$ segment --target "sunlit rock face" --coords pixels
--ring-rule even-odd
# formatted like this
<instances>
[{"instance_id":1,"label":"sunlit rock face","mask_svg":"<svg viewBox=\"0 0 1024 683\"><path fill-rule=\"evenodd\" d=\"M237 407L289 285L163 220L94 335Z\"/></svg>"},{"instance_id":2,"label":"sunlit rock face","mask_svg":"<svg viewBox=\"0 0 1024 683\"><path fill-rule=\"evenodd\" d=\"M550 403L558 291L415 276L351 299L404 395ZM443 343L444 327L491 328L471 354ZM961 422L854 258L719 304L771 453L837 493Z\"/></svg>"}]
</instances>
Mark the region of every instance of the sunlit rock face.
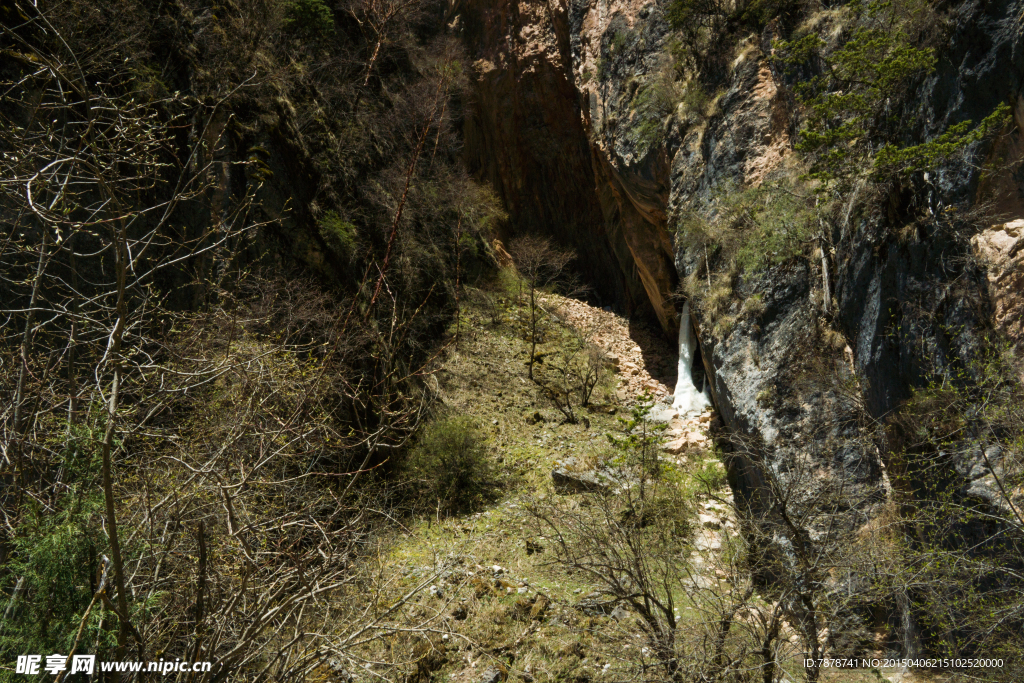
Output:
<instances>
[{"instance_id":1,"label":"sunlit rock face","mask_svg":"<svg viewBox=\"0 0 1024 683\"><path fill-rule=\"evenodd\" d=\"M769 61L775 39L786 37L775 21L758 34L739 36L703 94L673 71L668 49L673 36L663 17L669 0L452 0L453 17L473 60L474 115L466 123L467 154L478 173L491 181L508 204L513 230L545 232L574 247L597 290L627 312L654 314L667 336L679 339L679 377L671 411L697 410L707 398L689 379L692 359L703 364L711 397L730 437L721 441L736 502L756 514L770 509L769 473L795 492L792 504L813 509L840 486L846 501L839 526L865 529L886 502L887 432L862 425L884 425L918 387L975 359L993 329L1021 347L1024 332L1024 164L1011 160L1024 158L1024 43L1019 36L1024 0L967 1L949 9L952 20L934 73L918 80L897 113L905 145L923 143L964 120L981 121L1000 103L1011 103L1015 122L994 142L975 143L939 169L885 185L861 183L839 198L840 210L829 214L803 255L755 273L731 273L714 316L704 307L682 308L678 284L689 277L707 277L708 252L676 240L677 215L712 216L719 198L785 174L796 178L803 171L794 143L802 119L793 86ZM986 500L986 473L976 460L963 458L954 464L965 496ZM912 626L905 626L907 643L914 642ZM837 24L832 40L848 34ZM841 21L826 11L817 20Z\"/></svg>"},{"instance_id":2,"label":"sunlit rock face","mask_svg":"<svg viewBox=\"0 0 1024 683\"><path fill-rule=\"evenodd\" d=\"M471 169L491 183L507 205L512 232L549 234L578 253L578 268L586 273L599 298L628 314L650 314L653 308L625 239L622 222L605 217L601 195L608 190L595 178L595 168L572 66L569 35L568 10L564 4L529 0L470 0L459 4L452 24L463 37L473 69L470 75L473 100L465 127L466 153Z\"/></svg>"},{"instance_id":3,"label":"sunlit rock face","mask_svg":"<svg viewBox=\"0 0 1024 683\"><path fill-rule=\"evenodd\" d=\"M980 143L938 170L880 194L861 188L843 197L843 212L820 227L833 247L734 281L728 327L697 310L693 325L713 399L727 427L772 451L779 463L820 453L821 468L837 468L850 483L872 489L881 477L876 449L850 440L849 426L859 412L883 420L932 375L977 352L982 333L994 325L1012 337L1020 334L1019 258L1014 221L1024 218L1024 174L1018 166L982 176L984 164L1012 158L1024 148L1024 43L1018 37L1022 0L962 4L935 72L918 83L901 112L908 143L928 139L962 120L980 121L1002 101L1013 104L1016 127L995 146ZM452 4L452 22L463 37L473 64L474 115L466 122L467 153L478 172L492 182L508 204L513 229L545 232L574 247L597 290L626 312L654 314L669 338L679 335L679 281L700 270L708 255L675 243L673 218L683 211L709 214L717 197L733 189L759 185L774 174L800 171L793 143L801 119L790 84L769 63L773 40L782 37L777 24L739 40L701 107L695 108L686 78L673 77L667 48L673 36L663 17L668 0L465 0ZM923 225L915 216L939 215L951 206L964 213L993 198L1002 222L970 243L966 229ZM825 365L835 377L856 386L861 399L851 404L840 388L807 381ZM760 485L737 466L732 483L740 490ZM755 314L744 310L743 302L758 295L763 303ZM974 254L987 254L987 267Z\"/></svg>"},{"instance_id":4,"label":"sunlit rock face","mask_svg":"<svg viewBox=\"0 0 1024 683\"><path fill-rule=\"evenodd\" d=\"M987 267L987 289L993 308L994 326L1004 334L1019 348L1024 342L1024 218L986 229L975 236L972 241L978 255Z\"/></svg>"}]
</instances>

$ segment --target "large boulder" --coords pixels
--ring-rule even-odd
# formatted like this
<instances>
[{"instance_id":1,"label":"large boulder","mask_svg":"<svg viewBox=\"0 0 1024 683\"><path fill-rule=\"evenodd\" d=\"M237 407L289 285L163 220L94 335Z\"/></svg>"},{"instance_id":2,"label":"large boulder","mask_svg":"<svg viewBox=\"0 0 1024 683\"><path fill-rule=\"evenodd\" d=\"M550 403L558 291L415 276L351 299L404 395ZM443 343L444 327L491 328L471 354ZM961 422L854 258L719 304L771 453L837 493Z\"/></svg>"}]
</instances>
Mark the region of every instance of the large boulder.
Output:
<instances>
[{"instance_id":1,"label":"large boulder","mask_svg":"<svg viewBox=\"0 0 1024 683\"><path fill-rule=\"evenodd\" d=\"M607 492L615 482L615 478L606 472L585 467L575 458L569 457L555 462L555 467L552 471L552 479L556 493L562 495L582 493Z\"/></svg>"}]
</instances>

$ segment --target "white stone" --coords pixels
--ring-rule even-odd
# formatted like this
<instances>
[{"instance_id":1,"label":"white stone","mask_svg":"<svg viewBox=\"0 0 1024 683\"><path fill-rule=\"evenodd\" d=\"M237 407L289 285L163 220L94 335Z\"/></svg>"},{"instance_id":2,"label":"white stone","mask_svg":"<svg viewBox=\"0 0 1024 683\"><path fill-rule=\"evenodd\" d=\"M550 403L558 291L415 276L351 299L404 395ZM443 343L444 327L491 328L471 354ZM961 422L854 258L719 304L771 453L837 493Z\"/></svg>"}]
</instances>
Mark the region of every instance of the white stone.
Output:
<instances>
[{"instance_id":1,"label":"white stone","mask_svg":"<svg viewBox=\"0 0 1024 683\"><path fill-rule=\"evenodd\" d=\"M706 528L718 530L721 526L721 520L714 516L706 514L699 514L698 519L699 523Z\"/></svg>"}]
</instances>

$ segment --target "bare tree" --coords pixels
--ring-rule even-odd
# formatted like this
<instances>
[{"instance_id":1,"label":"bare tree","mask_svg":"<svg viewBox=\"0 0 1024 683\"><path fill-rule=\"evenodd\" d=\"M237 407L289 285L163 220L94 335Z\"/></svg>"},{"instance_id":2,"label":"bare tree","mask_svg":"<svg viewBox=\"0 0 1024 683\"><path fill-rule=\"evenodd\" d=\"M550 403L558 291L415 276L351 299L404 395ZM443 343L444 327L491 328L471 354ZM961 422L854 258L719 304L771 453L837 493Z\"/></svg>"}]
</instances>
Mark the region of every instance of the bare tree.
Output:
<instances>
[{"instance_id":1,"label":"bare tree","mask_svg":"<svg viewBox=\"0 0 1024 683\"><path fill-rule=\"evenodd\" d=\"M539 297L540 293L552 287L568 276L566 268L576 256L570 251L558 249L548 239L530 235L513 239L509 244L509 251L513 258L517 269L528 289L527 294L528 315L527 328L527 339L530 344L530 353L528 361L528 377L533 380L537 346L542 336L542 319L544 314Z\"/></svg>"},{"instance_id":2,"label":"bare tree","mask_svg":"<svg viewBox=\"0 0 1024 683\"><path fill-rule=\"evenodd\" d=\"M356 115L362 97L369 84L382 51L415 15L423 0L356 0L347 10L363 29L367 39L367 46L369 50L361 85L352 104L352 116Z\"/></svg>"},{"instance_id":3,"label":"bare tree","mask_svg":"<svg viewBox=\"0 0 1024 683\"><path fill-rule=\"evenodd\" d=\"M649 430L641 408L623 426L624 435L616 440L619 465L613 492L587 494L587 500L532 501L529 507L546 539L553 543L557 564L584 577L598 588L594 597L606 613L621 605L634 617L646 646L627 653L618 648L614 656L641 674L676 681L772 683L781 679L780 661L794 654L781 637L785 613L780 603L773 604L758 596L746 563L752 559L742 538L725 536L725 542L733 547L726 552L716 552L698 542L705 529L694 527L694 491L663 476L657 456L658 432ZM629 619L620 622L625 641L631 639Z\"/></svg>"},{"instance_id":4,"label":"bare tree","mask_svg":"<svg viewBox=\"0 0 1024 683\"><path fill-rule=\"evenodd\" d=\"M550 355L544 366L544 371L536 373L534 380L543 395L564 417L568 423L575 423L579 420L578 410L589 406L594 393L606 372L604 355L595 342L595 337L599 331L598 324L583 319L573 324L565 325L561 332L558 348Z\"/></svg>"},{"instance_id":5,"label":"bare tree","mask_svg":"<svg viewBox=\"0 0 1024 683\"><path fill-rule=\"evenodd\" d=\"M1024 386L1021 382L1020 360L998 342L986 344L956 380L944 377L914 393L888 425L889 462L892 481L891 507L888 524L873 535L885 545L877 549L871 566L879 592L897 603L906 623L914 628L921 649L948 658L986 657L998 652L1005 662L997 671L951 671L954 680L1015 680L1024 670L1022 627L1024 623L1024 566L1021 561L1024 551Z\"/></svg>"},{"instance_id":6,"label":"bare tree","mask_svg":"<svg viewBox=\"0 0 1024 683\"><path fill-rule=\"evenodd\" d=\"M378 315L369 326L351 313L356 307L277 280L242 278L236 253L262 225L251 217L260 178L220 155L230 117L223 105L233 91L204 106L177 94L143 99L126 87L132 71L115 60L101 79L89 73L47 12L26 1L17 7L25 23L0 29L16 66L8 70L0 119L0 209L6 228L0 239L0 364L5 380L0 414L3 532L4 581L15 585L5 610L5 644L35 633L29 601L43 600L48 586L25 578L50 556L31 552L33 510L42 508L47 516L74 515L74 528L96 530L96 543L75 555L74 594L48 611L72 620L68 657L81 648L104 652L113 625L115 659L122 660L133 642L140 661L156 651L216 664L196 680L222 680L240 669L279 680L299 679L324 661L327 652L346 651L385 632L400 604L382 610L372 601L343 615L323 607L326 597L365 589L361 562L373 551L378 517L353 486L358 474L379 465L414 432L431 395L416 388L433 363L408 352L409 325L420 314L384 286L374 299ZM102 510L82 506L95 486L101 492Z\"/></svg>"},{"instance_id":7,"label":"bare tree","mask_svg":"<svg viewBox=\"0 0 1024 683\"><path fill-rule=\"evenodd\" d=\"M174 98L142 102L122 91L120 84L87 78L78 59L47 15L27 3L18 3L24 25L3 28L3 36L22 60L18 74L4 85L8 98L3 125L3 210L12 227L3 245L2 280L8 306L2 313L12 322L21 322L20 366L12 413L5 413L4 428L14 448L15 481L20 485L4 498L16 516L25 485L50 478L46 466L31 456L42 446L33 436L48 412L27 389L27 378L42 368L48 379L65 374L59 363L66 357L74 395L67 395L70 423L79 419L75 406L85 391L89 405L103 405L101 450L102 478L118 622L118 654L123 655L129 633L134 633L141 657L143 644L130 618L112 472L115 444L123 430L122 411L129 365L146 356L147 336L161 278L174 278L188 260L215 271L217 261L231 261L231 250L244 230L251 192L242 196L199 233L179 238L170 227L182 205L200 199L213 184L213 163L196 144L183 164L172 170L165 153L167 128L159 119L161 109L172 106ZM217 107L192 122L196 139L217 144L209 135ZM40 337L63 353L40 364L33 356L33 343ZM93 377L92 390L77 385L80 374ZM157 190L166 184L173 188L167 195Z\"/></svg>"}]
</instances>

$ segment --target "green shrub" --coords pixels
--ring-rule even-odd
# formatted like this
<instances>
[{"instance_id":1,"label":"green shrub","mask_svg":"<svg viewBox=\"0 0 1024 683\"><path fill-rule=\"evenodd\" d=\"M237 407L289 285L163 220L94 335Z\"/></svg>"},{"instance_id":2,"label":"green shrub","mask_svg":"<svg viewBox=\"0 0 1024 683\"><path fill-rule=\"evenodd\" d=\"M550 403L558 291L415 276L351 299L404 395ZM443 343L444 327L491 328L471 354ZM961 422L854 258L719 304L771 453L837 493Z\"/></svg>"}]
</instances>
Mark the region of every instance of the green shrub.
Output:
<instances>
[{"instance_id":1,"label":"green shrub","mask_svg":"<svg viewBox=\"0 0 1024 683\"><path fill-rule=\"evenodd\" d=\"M707 460L693 475L695 479L705 490L716 491L722 489L727 483L727 474L724 466L720 461L714 460Z\"/></svg>"},{"instance_id":2,"label":"green shrub","mask_svg":"<svg viewBox=\"0 0 1024 683\"><path fill-rule=\"evenodd\" d=\"M663 121L673 110L679 98L678 87L670 70L665 69L648 76L645 82L637 88L630 102L630 108L635 112L630 130L630 136L642 155L659 143L663 133Z\"/></svg>"},{"instance_id":3,"label":"green shrub","mask_svg":"<svg viewBox=\"0 0 1024 683\"><path fill-rule=\"evenodd\" d=\"M817 229L814 210L806 199L787 192L775 185L765 185L754 190L749 196L751 200L749 207L753 228L739 246L736 256L737 264L745 271L756 271L769 266L780 264L802 254Z\"/></svg>"},{"instance_id":4,"label":"green shrub","mask_svg":"<svg viewBox=\"0 0 1024 683\"><path fill-rule=\"evenodd\" d=\"M618 54L624 49L630 37L629 31L616 31L612 38L611 47L612 54Z\"/></svg>"},{"instance_id":5,"label":"green shrub","mask_svg":"<svg viewBox=\"0 0 1024 683\"><path fill-rule=\"evenodd\" d=\"M764 312L766 308L761 292L745 299L740 312L745 316L756 319L760 317Z\"/></svg>"},{"instance_id":6,"label":"green shrub","mask_svg":"<svg viewBox=\"0 0 1024 683\"><path fill-rule=\"evenodd\" d=\"M798 185L777 181L756 187L738 188L734 185L727 185L716 194L713 216L708 217L694 212L682 213L677 220L677 243L684 248L708 249L723 261L733 261L742 272L756 272L785 262L804 253L817 229L817 215L808 193Z\"/></svg>"},{"instance_id":7,"label":"green shrub","mask_svg":"<svg viewBox=\"0 0 1024 683\"><path fill-rule=\"evenodd\" d=\"M693 79L687 86L683 98L683 102L687 111L693 113L702 119L707 118L709 106L712 100L711 96L701 83Z\"/></svg>"},{"instance_id":8,"label":"green shrub","mask_svg":"<svg viewBox=\"0 0 1024 683\"><path fill-rule=\"evenodd\" d=\"M411 476L422 485L420 492L428 504L447 512L457 512L467 510L487 500L493 483L493 473L484 439L471 417L455 416L441 419L426 426L418 443L410 455L407 465Z\"/></svg>"},{"instance_id":9,"label":"green shrub","mask_svg":"<svg viewBox=\"0 0 1024 683\"><path fill-rule=\"evenodd\" d=\"M642 115L661 118L671 112L675 104L675 95L672 90L672 83L658 77L653 77L638 88L630 104L631 108Z\"/></svg>"},{"instance_id":10,"label":"green shrub","mask_svg":"<svg viewBox=\"0 0 1024 683\"><path fill-rule=\"evenodd\" d=\"M286 30L309 36L321 37L333 34L335 29L333 15L325 0L289 0L285 6L285 19L284 26Z\"/></svg>"},{"instance_id":11,"label":"green shrub","mask_svg":"<svg viewBox=\"0 0 1024 683\"><path fill-rule=\"evenodd\" d=\"M647 119L632 128L631 135L637 147L639 153L643 155L660 141L662 133L662 125L660 121L652 119Z\"/></svg>"},{"instance_id":12,"label":"green shrub","mask_svg":"<svg viewBox=\"0 0 1024 683\"><path fill-rule=\"evenodd\" d=\"M348 258L352 256L356 240L356 226L340 217L336 211L326 211L318 223L319 232L331 250L343 258Z\"/></svg>"},{"instance_id":13,"label":"green shrub","mask_svg":"<svg viewBox=\"0 0 1024 683\"><path fill-rule=\"evenodd\" d=\"M770 22L777 17L783 17L794 14L800 5L792 0L752 0L738 9L736 18L738 23L753 30L760 31Z\"/></svg>"},{"instance_id":14,"label":"green shrub","mask_svg":"<svg viewBox=\"0 0 1024 683\"><path fill-rule=\"evenodd\" d=\"M77 485L64 500L60 510L44 513L40 511L18 527L19 534L14 540L15 556L7 567L10 572L9 598L4 604L11 603L11 613L0 638L0 651L9 662L18 654L66 652L70 649L84 613L92 597L96 572L101 565L100 554L109 552L101 527L103 499L99 492L86 496ZM96 609L90 614L84 638L91 650L97 638L104 646L111 646L116 629L100 629L102 609Z\"/></svg>"},{"instance_id":15,"label":"green shrub","mask_svg":"<svg viewBox=\"0 0 1024 683\"><path fill-rule=\"evenodd\" d=\"M534 380L541 395L557 410L562 414L568 424L577 424L582 409L590 405L595 391L605 377L604 360L600 351L581 333L562 333L554 339L556 348L540 372L535 372Z\"/></svg>"},{"instance_id":16,"label":"green shrub","mask_svg":"<svg viewBox=\"0 0 1024 683\"><path fill-rule=\"evenodd\" d=\"M641 530L652 525L674 537L677 542L685 542L693 536L695 511L693 498L683 495L679 488L665 486L654 495L644 500L639 510L635 508L626 508L621 517L621 523Z\"/></svg>"},{"instance_id":17,"label":"green shrub","mask_svg":"<svg viewBox=\"0 0 1024 683\"><path fill-rule=\"evenodd\" d=\"M697 27L706 25L710 18L725 15L725 5L719 0L673 0L666 12L666 18L671 28L682 31L687 31Z\"/></svg>"},{"instance_id":18,"label":"green shrub","mask_svg":"<svg viewBox=\"0 0 1024 683\"><path fill-rule=\"evenodd\" d=\"M0 627L0 660L13 661L17 655L29 653L44 654L69 652L94 592L103 555L110 552L102 524L104 501L98 482L99 456L95 448L100 432L75 426L61 448L66 490L51 509L32 504L17 526L12 542L13 552L5 567L3 602L8 617ZM100 653L116 644L116 622L108 616L104 623L102 607L95 607L86 621L80 652ZM6 672L0 674L0 681L13 680ZM130 548L125 548L126 555L132 555ZM114 592L108 587L108 596Z\"/></svg>"},{"instance_id":19,"label":"green shrub","mask_svg":"<svg viewBox=\"0 0 1024 683\"><path fill-rule=\"evenodd\" d=\"M615 459L616 463L631 470L637 480L643 482L649 479L658 479L662 473L662 467L658 455L658 445L662 438L662 434L667 425L651 423L647 418L653 402L649 394L645 393L631 410L629 418L618 417L619 434L606 434L609 443L618 454Z\"/></svg>"},{"instance_id":20,"label":"green shrub","mask_svg":"<svg viewBox=\"0 0 1024 683\"><path fill-rule=\"evenodd\" d=\"M708 66L705 58L709 52L725 44L724 37L727 15L725 3L721 0L673 0L666 10L665 16L671 28L678 32L678 37L670 45L670 51L676 61L677 69L682 71L688 68L701 69Z\"/></svg>"}]
</instances>

